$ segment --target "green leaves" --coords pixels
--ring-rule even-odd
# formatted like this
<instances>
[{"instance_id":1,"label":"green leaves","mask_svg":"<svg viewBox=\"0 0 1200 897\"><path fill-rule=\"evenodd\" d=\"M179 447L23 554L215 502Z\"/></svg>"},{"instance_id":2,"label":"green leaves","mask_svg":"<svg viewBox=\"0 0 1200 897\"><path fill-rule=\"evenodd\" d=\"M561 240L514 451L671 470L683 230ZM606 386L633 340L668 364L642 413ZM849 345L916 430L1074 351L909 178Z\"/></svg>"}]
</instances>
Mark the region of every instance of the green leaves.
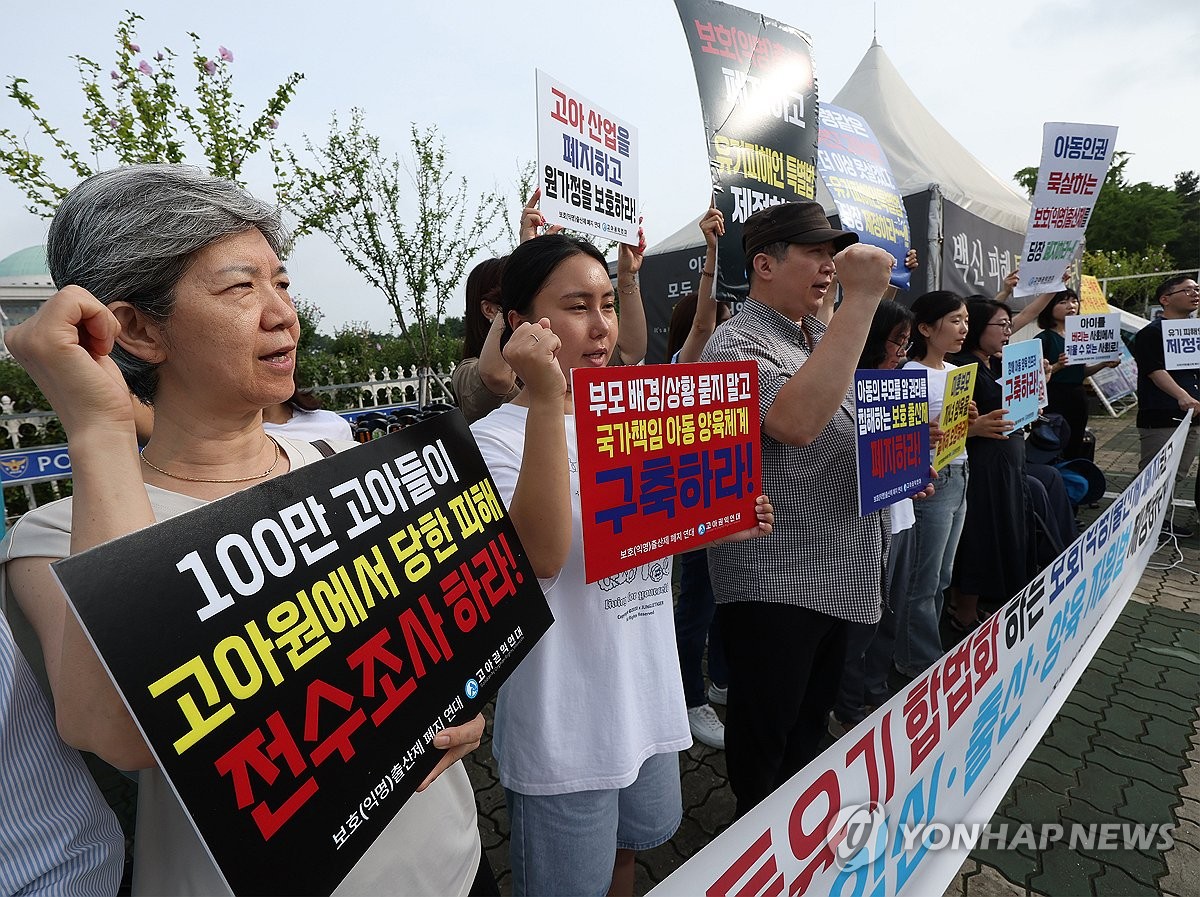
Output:
<instances>
[{"instance_id":1,"label":"green leaves","mask_svg":"<svg viewBox=\"0 0 1200 897\"><path fill-rule=\"evenodd\" d=\"M326 139L318 144L305 137L306 162L289 148L275 156L280 201L299 218L299 233L323 232L334 242L348 263L388 299L402 334L422 364L432 364L439 355L446 301L463 278L472 259L495 242L494 228L503 211L503 200L493 191L474 199L465 180L450 171L445 144L436 127L410 126L409 159L386 154L378 137L367 131L361 110L353 108L349 125L342 128L335 114Z\"/></svg>"},{"instance_id":2,"label":"green leaves","mask_svg":"<svg viewBox=\"0 0 1200 897\"><path fill-rule=\"evenodd\" d=\"M201 51L199 35L188 33L194 45L190 60L198 78L191 103L178 86L175 73L176 54L167 47L153 54L143 54L135 38L135 27L142 17L130 11L117 27L115 66L105 75L99 64L84 55L75 56L84 103L82 120L88 131L88 161L59 132L42 113L24 78L12 77L7 94L29 113L36 131L47 139L72 176L60 183L47 172L45 157L27 146L25 137L7 129L0 129L0 172L25 193L32 213L49 218L72 184L112 165L194 162L212 173L242 184L241 172L248 158L265 146L272 147L275 130L303 75L294 72L281 84L252 121L245 122L245 106L235 98L231 53L222 47L210 57Z\"/></svg>"}]
</instances>

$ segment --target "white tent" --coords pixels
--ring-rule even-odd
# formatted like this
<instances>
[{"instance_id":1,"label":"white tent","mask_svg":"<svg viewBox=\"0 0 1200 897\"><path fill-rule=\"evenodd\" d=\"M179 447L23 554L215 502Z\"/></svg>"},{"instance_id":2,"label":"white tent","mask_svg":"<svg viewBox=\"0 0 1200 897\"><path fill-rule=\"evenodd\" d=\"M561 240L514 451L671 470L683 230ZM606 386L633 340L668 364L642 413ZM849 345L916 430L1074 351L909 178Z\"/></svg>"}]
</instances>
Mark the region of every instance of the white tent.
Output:
<instances>
[{"instance_id":1,"label":"white tent","mask_svg":"<svg viewBox=\"0 0 1200 897\"><path fill-rule=\"evenodd\" d=\"M913 243L921 262L909 293L915 295L930 289L945 288L964 294L996 294L1005 275L1016 266L1029 213L1029 202L1013 187L991 172L943 128L907 86L879 44L873 41L855 71L831 102L860 114L869 122L889 161L907 210ZM669 314L679 296L696 288L703 251L697 218L649 250L641 276L651 332L648 362L662 361ZM832 198L818 177L817 198L833 218L837 215Z\"/></svg>"}]
</instances>

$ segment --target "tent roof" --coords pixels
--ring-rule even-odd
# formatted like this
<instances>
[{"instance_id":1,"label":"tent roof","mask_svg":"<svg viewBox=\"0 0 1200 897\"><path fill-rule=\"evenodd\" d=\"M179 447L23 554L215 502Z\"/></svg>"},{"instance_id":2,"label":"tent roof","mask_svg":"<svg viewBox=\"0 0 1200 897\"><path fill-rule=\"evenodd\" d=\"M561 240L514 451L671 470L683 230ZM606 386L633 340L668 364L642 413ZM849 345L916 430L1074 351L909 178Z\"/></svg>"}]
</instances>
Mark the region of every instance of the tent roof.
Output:
<instances>
[{"instance_id":1,"label":"tent roof","mask_svg":"<svg viewBox=\"0 0 1200 897\"><path fill-rule=\"evenodd\" d=\"M936 185L944 197L977 216L1006 229L1023 234L1027 226L1030 204L1017 190L991 172L945 130L915 96L878 43L873 41L851 77L831 102L861 115L868 121L888 159L902 196L913 195ZM682 249L692 249L701 244L698 217L647 251L655 255ZM817 199L830 214L836 207L821 178L817 178Z\"/></svg>"},{"instance_id":2,"label":"tent roof","mask_svg":"<svg viewBox=\"0 0 1200 897\"><path fill-rule=\"evenodd\" d=\"M889 161L901 194L907 196L937 184L944 197L977 216L1009 230L1024 234L1028 221L1030 203L1017 190L991 172L947 132L911 91L879 44L873 41L855 71L831 102L862 115L871 126Z\"/></svg>"}]
</instances>

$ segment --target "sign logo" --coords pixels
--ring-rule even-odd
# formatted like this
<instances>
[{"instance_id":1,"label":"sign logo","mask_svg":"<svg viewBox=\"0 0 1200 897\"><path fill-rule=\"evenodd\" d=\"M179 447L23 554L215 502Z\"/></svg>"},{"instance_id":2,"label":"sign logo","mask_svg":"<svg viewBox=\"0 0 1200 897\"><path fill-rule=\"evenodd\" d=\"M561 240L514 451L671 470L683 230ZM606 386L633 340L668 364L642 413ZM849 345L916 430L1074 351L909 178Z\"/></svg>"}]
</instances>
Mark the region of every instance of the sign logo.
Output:
<instances>
[{"instance_id":1,"label":"sign logo","mask_svg":"<svg viewBox=\"0 0 1200 897\"><path fill-rule=\"evenodd\" d=\"M25 474L28 467L29 457L24 455L23 457L0 459L0 470L7 478L14 479L18 478Z\"/></svg>"},{"instance_id":2,"label":"sign logo","mask_svg":"<svg viewBox=\"0 0 1200 897\"><path fill-rule=\"evenodd\" d=\"M464 690L465 695L469 699L473 699L479 694L479 685L475 678L471 678L467 680Z\"/></svg>"}]
</instances>

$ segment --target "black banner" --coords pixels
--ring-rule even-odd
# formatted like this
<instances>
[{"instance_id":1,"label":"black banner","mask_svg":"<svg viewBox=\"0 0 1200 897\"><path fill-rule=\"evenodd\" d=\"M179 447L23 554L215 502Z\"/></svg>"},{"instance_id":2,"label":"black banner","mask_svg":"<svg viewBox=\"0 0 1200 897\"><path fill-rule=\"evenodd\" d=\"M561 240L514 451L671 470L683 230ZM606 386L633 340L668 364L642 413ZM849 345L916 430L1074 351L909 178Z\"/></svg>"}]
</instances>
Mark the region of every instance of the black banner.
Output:
<instances>
[{"instance_id":1,"label":"black banner","mask_svg":"<svg viewBox=\"0 0 1200 897\"><path fill-rule=\"evenodd\" d=\"M807 34L765 16L713 0L676 0L695 70L719 207L725 215L726 232L719 245L718 294L744 296L748 288L742 244L742 223L752 213L770 205L815 197L818 127L816 82L813 70L811 39Z\"/></svg>"},{"instance_id":2,"label":"black banner","mask_svg":"<svg viewBox=\"0 0 1200 897\"><path fill-rule=\"evenodd\" d=\"M438 730L471 721L553 621L544 598L461 413L450 412L52 565L91 638L231 888L238 894L328 894L336 887L435 765L443 752L432 746Z\"/></svg>"},{"instance_id":3,"label":"black banner","mask_svg":"<svg viewBox=\"0 0 1200 897\"><path fill-rule=\"evenodd\" d=\"M942 235L941 288L965 296L981 294L991 297L999 292L1007 275L1018 267L1024 236L981 218L961 208L950 201L942 199ZM1024 306L1024 301L1017 301L1017 307Z\"/></svg>"}]
</instances>

